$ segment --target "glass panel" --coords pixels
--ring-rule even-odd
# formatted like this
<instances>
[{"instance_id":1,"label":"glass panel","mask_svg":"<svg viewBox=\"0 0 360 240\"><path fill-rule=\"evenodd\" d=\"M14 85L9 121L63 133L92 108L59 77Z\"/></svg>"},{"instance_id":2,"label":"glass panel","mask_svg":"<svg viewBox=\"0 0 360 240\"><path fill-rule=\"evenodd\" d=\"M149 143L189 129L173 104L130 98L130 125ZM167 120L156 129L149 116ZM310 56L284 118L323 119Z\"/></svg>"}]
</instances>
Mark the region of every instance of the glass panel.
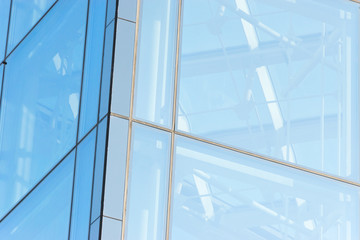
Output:
<instances>
[{"instance_id":1,"label":"glass panel","mask_svg":"<svg viewBox=\"0 0 360 240\"><path fill-rule=\"evenodd\" d=\"M92 240L99 240L100 220L100 218L98 218L95 222L91 224L90 231L90 235L89 239Z\"/></svg>"},{"instance_id":2,"label":"glass panel","mask_svg":"<svg viewBox=\"0 0 360 240\"><path fill-rule=\"evenodd\" d=\"M138 52L135 93L135 110L134 114L136 118L171 128L172 116L173 94L173 87L175 67L176 45L178 10L179 0L143 0L142 4Z\"/></svg>"},{"instance_id":3,"label":"glass panel","mask_svg":"<svg viewBox=\"0 0 360 240\"><path fill-rule=\"evenodd\" d=\"M47 176L16 208L0 223L0 233L1 239L10 240L22 240L26 239L47 240L51 239L56 240L62 240L67 239L68 235L71 201L74 164L74 153L71 153L68 157Z\"/></svg>"},{"instance_id":4,"label":"glass panel","mask_svg":"<svg viewBox=\"0 0 360 240\"><path fill-rule=\"evenodd\" d=\"M123 119L116 117L111 116L110 121L110 127L109 131L108 144L106 166L105 194L103 214L106 216L111 217L118 219L122 219L123 211L124 186L126 163L128 135L128 120Z\"/></svg>"},{"instance_id":5,"label":"glass panel","mask_svg":"<svg viewBox=\"0 0 360 240\"><path fill-rule=\"evenodd\" d=\"M106 1L91 0L89 10L86 45L86 51L83 84L80 119L79 138L80 140L97 122L99 99L99 93L101 74L103 47L105 27L106 7Z\"/></svg>"},{"instance_id":6,"label":"glass panel","mask_svg":"<svg viewBox=\"0 0 360 240\"><path fill-rule=\"evenodd\" d=\"M95 167L92 199L91 222L92 222L97 218L100 216L102 198L103 180L104 167L105 149L107 129L107 118L105 118L99 123L98 128L98 134L97 139L96 154Z\"/></svg>"},{"instance_id":7,"label":"glass panel","mask_svg":"<svg viewBox=\"0 0 360 240\"><path fill-rule=\"evenodd\" d=\"M40 19L46 12L57 0L41 0L43 1L35 0L12 0L12 6L10 24L10 28L8 44L8 48L7 52L9 53L30 30Z\"/></svg>"},{"instance_id":8,"label":"glass panel","mask_svg":"<svg viewBox=\"0 0 360 240\"><path fill-rule=\"evenodd\" d=\"M8 58L6 68L3 93L1 105L0 134L0 216L4 215L11 207L75 145L78 119L78 109L84 45L84 39L87 5L87 0L79 1L59 1L52 10Z\"/></svg>"},{"instance_id":9,"label":"glass panel","mask_svg":"<svg viewBox=\"0 0 360 240\"><path fill-rule=\"evenodd\" d=\"M130 110L130 103L132 82L133 70L133 58L134 54L135 34L135 24L118 18L117 22L116 39L116 43L114 63L114 69L112 91L111 112L126 116L129 116Z\"/></svg>"},{"instance_id":10,"label":"glass panel","mask_svg":"<svg viewBox=\"0 0 360 240\"><path fill-rule=\"evenodd\" d=\"M96 133L96 129L94 129L79 145L77 148L76 163L75 178L73 196L72 211L71 222L70 235L70 239L88 239L89 226L90 222L91 200L94 164ZM95 194L102 194L100 192Z\"/></svg>"},{"instance_id":11,"label":"glass panel","mask_svg":"<svg viewBox=\"0 0 360 240\"><path fill-rule=\"evenodd\" d=\"M9 18L10 9L10 5L11 1L9 0L0 0L0 44L0 62L2 62L5 56L5 49L7 34Z\"/></svg>"},{"instance_id":12,"label":"glass panel","mask_svg":"<svg viewBox=\"0 0 360 240\"><path fill-rule=\"evenodd\" d=\"M311 239L352 240L359 239L359 188L322 177L220 148L181 137L176 137L176 152L174 169L173 195L171 225L171 239L187 240L202 239L210 240L221 239L244 239L248 240L277 239Z\"/></svg>"},{"instance_id":13,"label":"glass panel","mask_svg":"<svg viewBox=\"0 0 360 240\"><path fill-rule=\"evenodd\" d=\"M126 227L126 239L149 240L165 239L166 217L168 189L169 175L170 151L170 142L171 140L170 133L137 124L133 124L133 130L132 149L130 163L129 187L128 192Z\"/></svg>"},{"instance_id":14,"label":"glass panel","mask_svg":"<svg viewBox=\"0 0 360 240\"><path fill-rule=\"evenodd\" d=\"M298 1L276 0L231 0L227 1L185 0L182 36L181 65L178 112L178 129L189 133L261 154L347 178L359 180L359 83L359 4L345 0L320 0Z\"/></svg>"},{"instance_id":15,"label":"glass panel","mask_svg":"<svg viewBox=\"0 0 360 240\"><path fill-rule=\"evenodd\" d=\"M131 0L119 0L118 13L118 17L124 19L136 22L136 21L137 1Z\"/></svg>"},{"instance_id":16,"label":"glass panel","mask_svg":"<svg viewBox=\"0 0 360 240\"><path fill-rule=\"evenodd\" d=\"M4 65L3 64L0 64L0 94L1 96L2 82L3 77ZM1 100L0 103L1 105Z\"/></svg>"},{"instance_id":17,"label":"glass panel","mask_svg":"<svg viewBox=\"0 0 360 240\"><path fill-rule=\"evenodd\" d=\"M107 27L109 23L115 18L116 8L116 2L118 1L114 0L107 0L107 19L106 21Z\"/></svg>"},{"instance_id":18,"label":"glass panel","mask_svg":"<svg viewBox=\"0 0 360 240\"><path fill-rule=\"evenodd\" d=\"M103 68L102 77L101 87L100 108L99 112L100 116L100 120L105 114L107 114L109 110L109 101L110 85L112 73L112 65L114 34L114 22L112 22L106 29L105 45L104 50Z\"/></svg>"},{"instance_id":19,"label":"glass panel","mask_svg":"<svg viewBox=\"0 0 360 240\"><path fill-rule=\"evenodd\" d=\"M102 235L101 239L121 239L122 222L117 220L111 219L103 216Z\"/></svg>"}]
</instances>

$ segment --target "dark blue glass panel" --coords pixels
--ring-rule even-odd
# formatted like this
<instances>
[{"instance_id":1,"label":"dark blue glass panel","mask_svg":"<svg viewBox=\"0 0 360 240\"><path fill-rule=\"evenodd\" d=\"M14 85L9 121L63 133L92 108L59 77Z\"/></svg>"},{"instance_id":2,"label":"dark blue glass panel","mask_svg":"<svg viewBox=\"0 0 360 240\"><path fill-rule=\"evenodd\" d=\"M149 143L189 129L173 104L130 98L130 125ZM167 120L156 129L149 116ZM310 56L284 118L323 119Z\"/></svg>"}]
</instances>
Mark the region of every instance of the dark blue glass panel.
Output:
<instances>
[{"instance_id":1,"label":"dark blue glass panel","mask_svg":"<svg viewBox=\"0 0 360 240\"><path fill-rule=\"evenodd\" d=\"M99 93L101 74L102 57L105 26L106 8L106 1L100 0L91 0L90 4L86 48L86 53L84 75L82 95L80 119L80 124L79 133L80 139L96 124L98 113Z\"/></svg>"},{"instance_id":2,"label":"dark blue glass panel","mask_svg":"<svg viewBox=\"0 0 360 240\"><path fill-rule=\"evenodd\" d=\"M5 49L7 33L9 17L10 9L10 0L0 0L0 60L1 62L4 58L5 53Z\"/></svg>"},{"instance_id":3,"label":"dark blue glass panel","mask_svg":"<svg viewBox=\"0 0 360 240\"><path fill-rule=\"evenodd\" d=\"M107 2L107 25L115 18L116 8L116 0L107 0L108 4ZM136 0L132 0L130 1L134 1Z\"/></svg>"},{"instance_id":4,"label":"dark blue glass panel","mask_svg":"<svg viewBox=\"0 0 360 240\"><path fill-rule=\"evenodd\" d=\"M43 0L41 1L37 0L12 0L12 7L10 23L9 41L8 42L7 52L9 53L40 19L52 5L57 0Z\"/></svg>"},{"instance_id":5,"label":"dark blue glass panel","mask_svg":"<svg viewBox=\"0 0 360 240\"><path fill-rule=\"evenodd\" d=\"M92 185L94 161L95 151L96 129L94 129L79 145L77 150L76 163L75 177L73 198L72 213L70 233L70 239L87 239L88 235L90 219Z\"/></svg>"},{"instance_id":6,"label":"dark blue glass panel","mask_svg":"<svg viewBox=\"0 0 360 240\"><path fill-rule=\"evenodd\" d=\"M103 68L102 79L100 106L100 118L104 116L108 111L109 101L109 95L111 78L112 68L113 45L114 31L114 22L112 22L106 29L105 47L104 52Z\"/></svg>"},{"instance_id":7,"label":"dark blue glass panel","mask_svg":"<svg viewBox=\"0 0 360 240\"><path fill-rule=\"evenodd\" d=\"M50 239L55 240L60 240L67 239L68 234L70 210L74 164L74 158L75 154L71 153L60 165L56 167L52 173L46 177L44 181L37 186L34 191L29 194L20 205L15 208L0 224L0 235L2 240L22 240L27 239L46 240Z\"/></svg>"},{"instance_id":8,"label":"dark blue glass panel","mask_svg":"<svg viewBox=\"0 0 360 240\"><path fill-rule=\"evenodd\" d=\"M95 169L94 176L92 203L91 222L93 222L96 218L100 216L101 204L103 184L104 159L105 155L106 134L107 132L107 117L101 121L98 127L98 131L96 151Z\"/></svg>"},{"instance_id":9,"label":"dark blue glass panel","mask_svg":"<svg viewBox=\"0 0 360 240\"><path fill-rule=\"evenodd\" d=\"M31 188L75 145L77 128L80 85L82 69L87 4L86 0L78 1L60 1L9 57L7 61L1 106L0 137L0 216L2 216Z\"/></svg>"}]
</instances>

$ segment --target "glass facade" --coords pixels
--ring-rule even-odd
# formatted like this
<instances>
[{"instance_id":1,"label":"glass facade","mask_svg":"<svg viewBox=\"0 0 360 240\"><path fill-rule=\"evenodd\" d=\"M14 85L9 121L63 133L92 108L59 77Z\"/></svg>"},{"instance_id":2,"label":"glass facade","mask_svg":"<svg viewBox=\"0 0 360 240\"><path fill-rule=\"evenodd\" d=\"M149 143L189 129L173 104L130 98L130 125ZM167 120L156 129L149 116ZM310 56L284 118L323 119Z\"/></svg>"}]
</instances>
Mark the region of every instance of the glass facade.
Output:
<instances>
[{"instance_id":1,"label":"glass facade","mask_svg":"<svg viewBox=\"0 0 360 240\"><path fill-rule=\"evenodd\" d=\"M356 240L360 238L359 89L359 2L347 0L48 0L40 1L0 0L0 78L0 239L43 239L168 240L172 239L321 240Z\"/></svg>"}]
</instances>

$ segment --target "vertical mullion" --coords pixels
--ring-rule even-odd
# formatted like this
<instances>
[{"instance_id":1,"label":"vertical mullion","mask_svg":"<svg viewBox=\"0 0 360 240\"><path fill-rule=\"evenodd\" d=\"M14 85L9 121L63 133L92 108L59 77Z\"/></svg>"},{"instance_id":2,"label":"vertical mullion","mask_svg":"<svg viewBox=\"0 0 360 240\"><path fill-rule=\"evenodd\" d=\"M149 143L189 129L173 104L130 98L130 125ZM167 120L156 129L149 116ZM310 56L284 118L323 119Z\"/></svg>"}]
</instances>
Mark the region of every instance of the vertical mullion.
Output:
<instances>
[{"instance_id":1,"label":"vertical mullion","mask_svg":"<svg viewBox=\"0 0 360 240\"><path fill-rule=\"evenodd\" d=\"M179 0L178 13L177 35L176 50L175 68L173 98L173 107L172 118L171 139L170 162L169 170L169 174L168 197L167 207L166 226L166 235L164 239L169 240L170 230L170 221L171 205L172 181L173 175L174 153L174 148L176 124L177 93L178 77L179 73L179 69L180 39L181 29L182 23L181 25L182 5L182 0Z\"/></svg>"},{"instance_id":2,"label":"vertical mullion","mask_svg":"<svg viewBox=\"0 0 360 240\"><path fill-rule=\"evenodd\" d=\"M122 224L121 239L124 240L125 238L125 229L127 205L128 184L129 172L130 156L132 137L133 114L134 101L135 81L136 69L137 55L137 51L139 31L139 21L141 4L141 0L137 0L137 7L135 29L134 56L133 60L132 79L131 88L130 107L128 129L127 144L126 165L124 187L123 213L122 220Z\"/></svg>"},{"instance_id":3,"label":"vertical mullion","mask_svg":"<svg viewBox=\"0 0 360 240\"><path fill-rule=\"evenodd\" d=\"M71 230L72 214L74 196L75 180L76 170L77 154L79 135L80 117L81 107L83 82L85 65L86 49L88 25L89 10L90 4L90 0L88 0L87 3L87 8L86 23L84 37L85 37L84 42L84 48L82 68L81 80L80 91L79 101L78 116L76 140L75 157L74 162L73 181L71 199L70 216L68 234L68 239L70 239Z\"/></svg>"}]
</instances>

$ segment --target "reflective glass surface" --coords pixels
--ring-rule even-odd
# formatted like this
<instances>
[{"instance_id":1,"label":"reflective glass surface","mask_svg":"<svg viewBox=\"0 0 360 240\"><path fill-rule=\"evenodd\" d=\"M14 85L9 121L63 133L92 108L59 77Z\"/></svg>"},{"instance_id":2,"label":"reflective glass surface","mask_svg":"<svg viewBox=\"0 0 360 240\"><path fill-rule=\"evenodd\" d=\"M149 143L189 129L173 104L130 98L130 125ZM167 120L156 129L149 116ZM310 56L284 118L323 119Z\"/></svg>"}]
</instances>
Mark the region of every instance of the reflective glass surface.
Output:
<instances>
[{"instance_id":1,"label":"reflective glass surface","mask_svg":"<svg viewBox=\"0 0 360 240\"><path fill-rule=\"evenodd\" d=\"M255 158L178 136L176 140L172 205L171 230L171 239L188 240L202 239L211 240L225 239L229 240L234 239L259 240L291 239L298 240L303 239L354 240L359 239L359 192L359 188L308 173Z\"/></svg>"},{"instance_id":2,"label":"reflective glass surface","mask_svg":"<svg viewBox=\"0 0 360 240\"><path fill-rule=\"evenodd\" d=\"M90 230L90 234L89 239L92 240L99 240L99 238L100 218L98 218L95 222L91 224Z\"/></svg>"},{"instance_id":3,"label":"reflective glass surface","mask_svg":"<svg viewBox=\"0 0 360 240\"><path fill-rule=\"evenodd\" d=\"M91 222L92 222L97 218L100 216L102 196L103 182L104 165L105 151L106 138L107 130L107 118L105 118L99 123L98 128L98 132L96 150L95 168L94 177L94 182L92 199Z\"/></svg>"},{"instance_id":4,"label":"reflective glass surface","mask_svg":"<svg viewBox=\"0 0 360 240\"><path fill-rule=\"evenodd\" d=\"M122 222L114 219L106 218L108 217L103 217L103 223L102 228L101 239L121 239Z\"/></svg>"},{"instance_id":5,"label":"reflective glass surface","mask_svg":"<svg viewBox=\"0 0 360 240\"><path fill-rule=\"evenodd\" d=\"M128 120L116 117L110 116L110 122L107 148L106 171L106 177L105 181L106 185L103 203L104 205L103 209L103 213L105 216L112 217L116 219L122 219L123 213L124 186L127 152Z\"/></svg>"},{"instance_id":6,"label":"reflective glass surface","mask_svg":"<svg viewBox=\"0 0 360 240\"><path fill-rule=\"evenodd\" d=\"M101 86L100 108L99 113L99 117L102 118L109 110L109 101L110 85L112 73L112 63L114 35L114 25L115 27L114 20L108 27L107 25L106 31L105 44L104 51L103 68Z\"/></svg>"},{"instance_id":7,"label":"reflective glass surface","mask_svg":"<svg viewBox=\"0 0 360 240\"><path fill-rule=\"evenodd\" d=\"M228 0L224 1L206 0L184 0L179 97L177 113L178 129L196 135L253 152L343 177L359 180L359 72L358 68L359 56L359 4L345 0L315 0L299 1L277 0Z\"/></svg>"},{"instance_id":8,"label":"reflective glass surface","mask_svg":"<svg viewBox=\"0 0 360 240\"><path fill-rule=\"evenodd\" d=\"M135 23L134 23L120 19L117 20L116 40L116 44L114 62L114 69L113 78L111 108L111 112L126 116L129 116L130 110L130 103L132 82L134 62L133 61L134 52L135 36Z\"/></svg>"},{"instance_id":9,"label":"reflective glass surface","mask_svg":"<svg viewBox=\"0 0 360 240\"><path fill-rule=\"evenodd\" d=\"M5 54L6 36L7 38L8 25L10 9L10 5L11 1L9 0L0 0L0 44L0 61L1 63L4 58Z\"/></svg>"},{"instance_id":10,"label":"reflective glass surface","mask_svg":"<svg viewBox=\"0 0 360 240\"><path fill-rule=\"evenodd\" d=\"M46 12L57 0L12 0L12 6L10 24L10 28L8 44L8 48L7 52L9 53L30 30L40 19ZM5 0L10 1L11 0ZM64 1L70 1L66 0Z\"/></svg>"},{"instance_id":11,"label":"reflective glass surface","mask_svg":"<svg viewBox=\"0 0 360 240\"><path fill-rule=\"evenodd\" d=\"M165 239L166 224L165 224L167 204L169 175L170 139L170 133L141 125L133 124L133 130L132 149L130 162L128 195L127 206L126 231L125 229L126 239L149 240Z\"/></svg>"},{"instance_id":12,"label":"reflective glass surface","mask_svg":"<svg viewBox=\"0 0 360 240\"><path fill-rule=\"evenodd\" d=\"M29 194L0 224L0 235L2 240L23 240L27 239L46 240L62 240L67 239L68 235L72 187L73 180L74 160L74 153L72 153L61 163L36 187L34 191Z\"/></svg>"},{"instance_id":13,"label":"reflective glass surface","mask_svg":"<svg viewBox=\"0 0 360 240\"><path fill-rule=\"evenodd\" d=\"M0 216L4 215L11 207L75 145L78 116L79 97L83 58L85 26L87 7L87 0L73 1L58 1L54 7L8 58L5 73L4 88L1 105L0 130Z\"/></svg>"},{"instance_id":14,"label":"reflective glass surface","mask_svg":"<svg viewBox=\"0 0 360 240\"><path fill-rule=\"evenodd\" d=\"M141 7L140 30L139 37L135 89L135 95L134 116L139 119L165 126L170 128L172 120L173 92L173 88L175 68L176 42L178 17L178 0L144 0Z\"/></svg>"},{"instance_id":15,"label":"reflective glass surface","mask_svg":"<svg viewBox=\"0 0 360 240\"><path fill-rule=\"evenodd\" d=\"M73 196L72 211L71 220L70 235L70 239L76 240L77 239L88 239L89 227L90 222L91 202L92 187L93 175L95 150L96 134L96 128L77 146L76 163L75 178Z\"/></svg>"},{"instance_id":16,"label":"reflective glass surface","mask_svg":"<svg viewBox=\"0 0 360 240\"><path fill-rule=\"evenodd\" d=\"M85 63L83 81L81 107L79 134L79 140L97 123L99 100L99 92L101 76L102 60L105 25L106 5L106 1L96 0L91 0L90 2L87 31Z\"/></svg>"}]
</instances>

